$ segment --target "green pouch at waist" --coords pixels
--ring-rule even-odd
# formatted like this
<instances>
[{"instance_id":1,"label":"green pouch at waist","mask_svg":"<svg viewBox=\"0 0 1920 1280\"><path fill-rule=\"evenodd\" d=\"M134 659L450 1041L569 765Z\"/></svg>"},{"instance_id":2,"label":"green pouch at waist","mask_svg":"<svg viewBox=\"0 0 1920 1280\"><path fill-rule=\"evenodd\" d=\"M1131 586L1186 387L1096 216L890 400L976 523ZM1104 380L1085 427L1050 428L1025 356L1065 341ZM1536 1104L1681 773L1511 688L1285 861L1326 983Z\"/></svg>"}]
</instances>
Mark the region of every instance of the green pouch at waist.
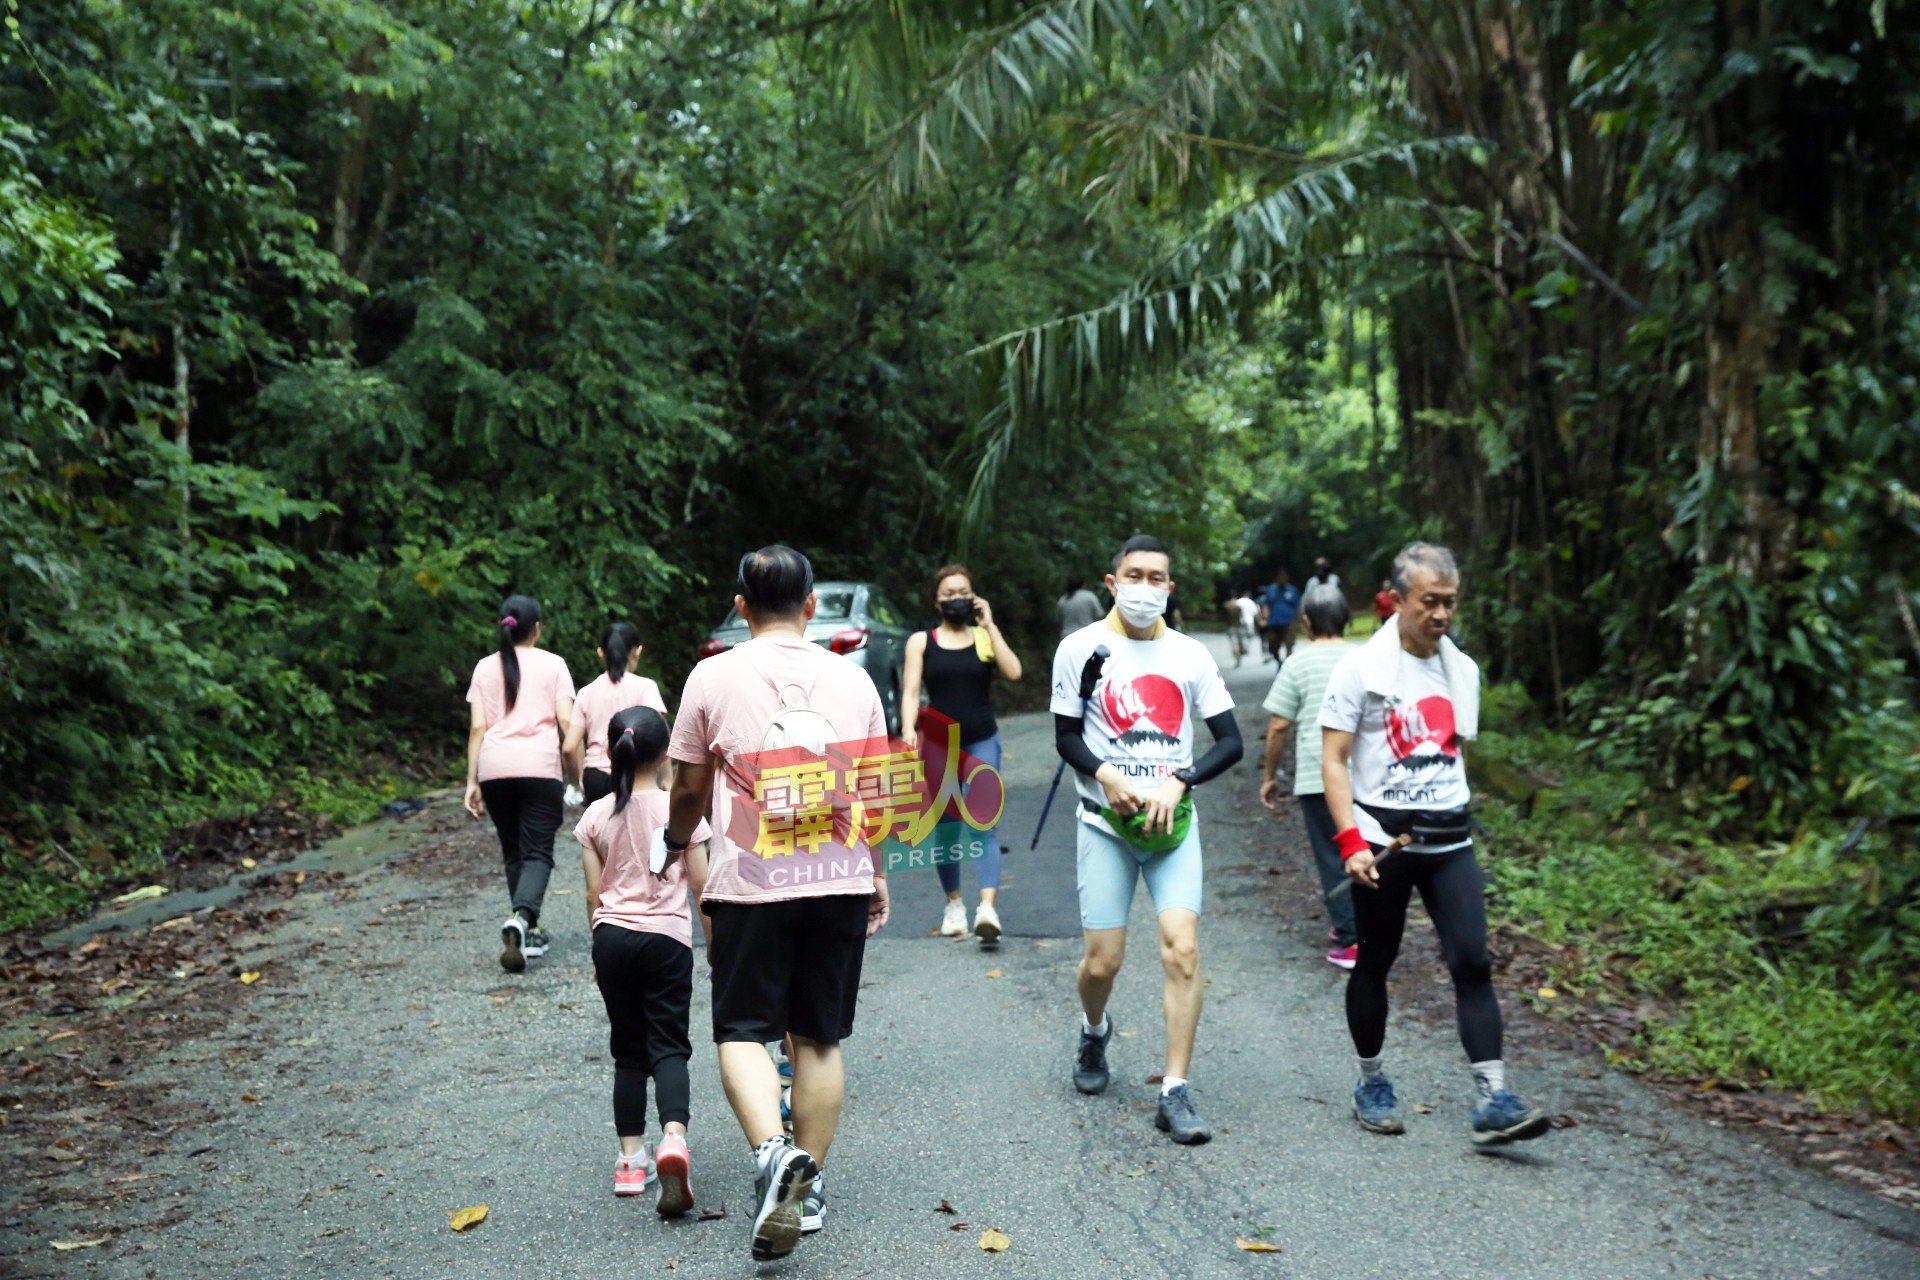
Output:
<instances>
[{"instance_id":1,"label":"green pouch at waist","mask_svg":"<svg viewBox=\"0 0 1920 1280\"><path fill-rule=\"evenodd\" d=\"M1146 814L1144 809L1130 817L1121 817L1109 806L1102 806L1098 811L1111 828L1134 849L1149 854L1166 853L1178 847L1185 840L1192 824L1193 806L1191 794L1182 797L1176 807L1171 831L1146 832Z\"/></svg>"}]
</instances>

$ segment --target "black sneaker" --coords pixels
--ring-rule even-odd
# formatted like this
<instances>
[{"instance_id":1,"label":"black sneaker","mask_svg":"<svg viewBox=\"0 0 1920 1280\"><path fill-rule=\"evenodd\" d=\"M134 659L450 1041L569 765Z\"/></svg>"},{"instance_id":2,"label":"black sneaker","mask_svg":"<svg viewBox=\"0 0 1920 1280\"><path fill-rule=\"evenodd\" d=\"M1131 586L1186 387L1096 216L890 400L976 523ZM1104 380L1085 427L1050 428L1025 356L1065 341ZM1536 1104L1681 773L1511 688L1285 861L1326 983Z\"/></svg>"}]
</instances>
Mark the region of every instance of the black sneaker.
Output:
<instances>
[{"instance_id":1,"label":"black sneaker","mask_svg":"<svg viewBox=\"0 0 1920 1280\"><path fill-rule=\"evenodd\" d=\"M550 949L550 939L544 931L536 926L528 928L523 953L528 959L546 956Z\"/></svg>"},{"instance_id":2,"label":"black sneaker","mask_svg":"<svg viewBox=\"0 0 1920 1280\"><path fill-rule=\"evenodd\" d=\"M1083 1094L1100 1094L1106 1089L1111 1079L1106 1059L1106 1050L1115 1028L1109 1014L1107 1019L1107 1032L1103 1035L1087 1030L1084 1024L1080 1037L1073 1080L1075 1088Z\"/></svg>"},{"instance_id":3,"label":"black sneaker","mask_svg":"<svg viewBox=\"0 0 1920 1280\"><path fill-rule=\"evenodd\" d=\"M769 1142L756 1155L756 1189L760 1201L752 1233L751 1256L758 1262L783 1257L792 1252L802 1235L805 1199L819 1173L818 1165L809 1154L783 1142Z\"/></svg>"},{"instance_id":4,"label":"black sneaker","mask_svg":"<svg viewBox=\"0 0 1920 1280\"><path fill-rule=\"evenodd\" d=\"M1185 1145L1205 1144L1211 1137L1210 1127L1199 1117L1185 1084L1183 1084L1161 1094L1154 1123L1157 1129L1169 1133L1175 1143Z\"/></svg>"}]
</instances>

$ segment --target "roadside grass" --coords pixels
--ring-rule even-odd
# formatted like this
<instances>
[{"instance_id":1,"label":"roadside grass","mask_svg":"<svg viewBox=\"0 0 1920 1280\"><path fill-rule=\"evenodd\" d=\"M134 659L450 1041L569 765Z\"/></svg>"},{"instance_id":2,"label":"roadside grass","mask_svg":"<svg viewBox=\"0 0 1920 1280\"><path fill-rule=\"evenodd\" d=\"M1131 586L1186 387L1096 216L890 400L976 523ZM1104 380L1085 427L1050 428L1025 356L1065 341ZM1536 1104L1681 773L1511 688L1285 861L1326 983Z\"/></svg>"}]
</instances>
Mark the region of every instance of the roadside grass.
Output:
<instances>
[{"instance_id":1,"label":"roadside grass","mask_svg":"<svg viewBox=\"0 0 1920 1280\"><path fill-rule=\"evenodd\" d=\"M1752 1086L1767 1083L1800 1091L1826 1110L1865 1108L1906 1123L1920 1122L1920 992L1911 888L1888 869L1912 864L1912 850L1889 846L1885 827L1849 855L1839 853L1849 823L1833 815L1809 818L1787 837L1770 843L1716 833L1713 804L1649 792L1631 772L1596 768L1572 737L1529 725L1522 733L1486 733L1471 751L1477 809L1489 832L1490 909L1494 920L1550 945L1549 978L1564 1000L1636 1012L1638 1029L1607 1050L1620 1065ZM1497 689L1489 699L1495 724L1507 699Z\"/></svg>"},{"instance_id":2,"label":"roadside grass","mask_svg":"<svg viewBox=\"0 0 1920 1280\"><path fill-rule=\"evenodd\" d=\"M238 819L285 802L298 812L344 828L374 819L383 803L444 784L445 765L398 743L386 755L346 750L336 758L278 773L215 763L201 770L197 786L190 795L145 794L114 796L111 809L65 814L43 824L48 833L30 842L0 830L0 935L38 928L92 907L110 894L130 886L157 881L165 876L168 852L184 831L205 822Z\"/></svg>"}]
</instances>

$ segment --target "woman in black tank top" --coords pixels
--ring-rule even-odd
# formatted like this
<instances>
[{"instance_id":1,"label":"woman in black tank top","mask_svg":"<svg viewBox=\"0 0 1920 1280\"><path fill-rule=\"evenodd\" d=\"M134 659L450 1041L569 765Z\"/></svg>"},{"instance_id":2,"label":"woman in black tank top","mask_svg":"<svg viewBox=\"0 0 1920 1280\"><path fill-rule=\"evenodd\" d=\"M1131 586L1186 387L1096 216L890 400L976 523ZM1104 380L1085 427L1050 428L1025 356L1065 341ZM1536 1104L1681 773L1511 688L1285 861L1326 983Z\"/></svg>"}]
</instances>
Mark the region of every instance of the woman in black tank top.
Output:
<instances>
[{"instance_id":1,"label":"woman in black tank top","mask_svg":"<svg viewBox=\"0 0 1920 1280\"><path fill-rule=\"evenodd\" d=\"M933 576L929 598L940 618L938 625L908 637L903 673L902 734L911 745L919 746L920 691L924 682L930 707L957 723L962 751L998 771L1002 752L988 693L995 673L1013 682L1022 678L1022 665L995 623L988 602L976 595L969 570L958 564L944 566ZM980 897L972 931L984 947L996 946L1002 933L997 908L1001 853L996 829L979 833L985 852L975 860ZM968 932L966 910L960 894L959 863L943 863L936 868L948 900L939 933L943 936L964 937Z\"/></svg>"}]
</instances>

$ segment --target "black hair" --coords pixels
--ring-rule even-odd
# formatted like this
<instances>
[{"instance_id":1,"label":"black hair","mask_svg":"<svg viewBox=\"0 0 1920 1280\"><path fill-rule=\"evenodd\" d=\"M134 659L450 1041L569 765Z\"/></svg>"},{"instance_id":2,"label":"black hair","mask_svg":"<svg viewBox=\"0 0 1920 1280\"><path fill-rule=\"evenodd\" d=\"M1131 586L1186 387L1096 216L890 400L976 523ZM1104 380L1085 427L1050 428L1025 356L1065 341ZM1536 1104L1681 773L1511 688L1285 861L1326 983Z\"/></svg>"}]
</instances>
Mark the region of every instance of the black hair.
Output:
<instances>
[{"instance_id":1,"label":"black hair","mask_svg":"<svg viewBox=\"0 0 1920 1280\"><path fill-rule=\"evenodd\" d=\"M758 615L769 617L786 617L798 612L813 589L813 569L806 556L784 544L774 544L743 555L738 568L739 586L748 608Z\"/></svg>"},{"instance_id":2,"label":"black hair","mask_svg":"<svg viewBox=\"0 0 1920 1280\"><path fill-rule=\"evenodd\" d=\"M1084 579L1079 576L1071 576L1066 581L1064 594L1071 595L1080 590L1084 584Z\"/></svg>"},{"instance_id":3,"label":"black hair","mask_svg":"<svg viewBox=\"0 0 1920 1280\"><path fill-rule=\"evenodd\" d=\"M626 673L628 660L633 651L640 644L640 636L636 627L627 622L617 621L608 625L601 646L604 654L605 670L610 683L618 684Z\"/></svg>"},{"instance_id":4,"label":"black hair","mask_svg":"<svg viewBox=\"0 0 1920 1280\"><path fill-rule=\"evenodd\" d=\"M502 603L498 625L498 649L504 677L506 709L511 711L515 705L520 683L520 667L515 647L520 641L530 637L541 620L541 607L536 599L524 595L512 595Z\"/></svg>"},{"instance_id":5,"label":"black hair","mask_svg":"<svg viewBox=\"0 0 1920 1280\"><path fill-rule=\"evenodd\" d=\"M666 720L655 710L642 705L618 711L609 719L608 745L616 813L623 811L632 795L634 771L657 763L665 754L670 739Z\"/></svg>"},{"instance_id":6,"label":"black hair","mask_svg":"<svg viewBox=\"0 0 1920 1280\"><path fill-rule=\"evenodd\" d=\"M1144 534L1139 534L1130 538L1121 545L1113 561L1116 573L1124 560L1130 554L1143 552L1166 555L1171 563L1171 554L1167 547L1155 536Z\"/></svg>"}]
</instances>

